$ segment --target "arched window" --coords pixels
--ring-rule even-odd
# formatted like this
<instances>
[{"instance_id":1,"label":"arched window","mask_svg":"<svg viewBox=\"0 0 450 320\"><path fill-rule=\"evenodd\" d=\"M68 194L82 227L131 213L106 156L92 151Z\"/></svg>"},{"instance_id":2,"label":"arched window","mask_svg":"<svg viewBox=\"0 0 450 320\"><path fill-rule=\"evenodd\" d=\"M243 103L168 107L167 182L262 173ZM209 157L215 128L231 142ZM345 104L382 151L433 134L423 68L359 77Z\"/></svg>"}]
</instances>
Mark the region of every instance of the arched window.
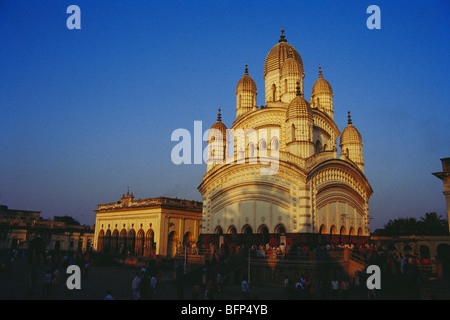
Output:
<instances>
[{"instance_id":1,"label":"arched window","mask_svg":"<svg viewBox=\"0 0 450 320\"><path fill-rule=\"evenodd\" d=\"M287 93L288 91L288 82L286 78L285 81L285 91L283 92Z\"/></svg>"},{"instance_id":2,"label":"arched window","mask_svg":"<svg viewBox=\"0 0 450 320\"><path fill-rule=\"evenodd\" d=\"M346 235L346 229L343 225L340 230L340 235Z\"/></svg>"},{"instance_id":3,"label":"arched window","mask_svg":"<svg viewBox=\"0 0 450 320\"><path fill-rule=\"evenodd\" d=\"M330 229L330 233L331 235L335 235L337 232L336 231L336 227L333 225Z\"/></svg>"},{"instance_id":4,"label":"arched window","mask_svg":"<svg viewBox=\"0 0 450 320\"><path fill-rule=\"evenodd\" d=\"M250 143L249 146L249 157L254 157L254 147L253 143Z\"/></svg>"},{"instance_id":5,"label":"arched window","mask_svg":"<svg viewBox=\"0 0 450 320\"><path fill-rule=\"evenodd\" d=\"M322 151L322 145L319 139L318 141L317 139L315 147L315 152L318 153Z\"/></svg>"},{"instance_id":6,"label":"arched window","mask_svg":"<svg viewBox=\"0 0 450 320\"><path fill-rule=\"evenodd\" d=\"M253 232L253 231L250 225L249 226L248 224L244 226L242 230L242 233L245 234L252 234Z\"/></svg>"},{"instance_id":7,"label":"arched window","mask_svg":"<svg viewBox=\"0 0 450 320\"><path fill-rule=\"evenodd\" d=\"M328 146L326 143L323 148L324 151L327 151L328 150Z\"/></svg>"},{"instance_id":8,"label":"arched window","mask_svg":"<svg viewBox=\"0 0 450 320\"><path fill-rule=\"evenodd\" d=\"M183 245L186 246L190 246L193 242L193 237L192 233L188 231L189 232L186 232L183 238Z\"/></svg>"},{"instance_id":9,"label":"arched window","mask_svg":"<svg viewBox=\"0 0 450 320\"><path fill-rule=\"evenodd\" d=\"M259 145L260 149L265 149L267 148L267 144L265 140L264 139L260 141Z\"/></svg>"},{"instance_id":10,"label":"arched window","mask_svg":"<svg viewBox=\"0 0 450 320\"><path fill-rule=\"evenodd\" d=\"M278 140L275 136L271 141L271 150L278 151L279 146L278 144Z\"/></svg>"},{"instance_id":11,"label":"arched window","mask_svg":"<svg viewBox=\"0 0 450 320\"><path fill-rule=\"evenodd\" d=\"M241 107L242 99L241 95L239 95L238 103L239 109Z\"/></svg>"},{"instance_id":12,"label":"arched window","mask_svg":"<svg viewBox=\"0 0 450 320\"><path fill-rule=\"evenodd\" d=\"M235 227L234 226L230 226L228 229L228 234L237 234L237 231Z\"/></svg>"},{"instance_id":13,"label":"arched window","mask_svg":"<svg viewBox=\"0 0 450 320\"><path fill-rule=\"evenodd\" d=\"M263 224L263 225L260 226L258 230L258 233L263 234L269 234L269 231L267 226Z\"/></svg>"},{"instance_id":14,"label":"arched window","mask_svg":"<svg viewBox=\"0 0 450 320\"><path fill-rule=\"evenodd\" d=\"M280 234L284 234L286 233L286 229L285 228L282 224L278 224L274 229L275 233Z\"/></svg>"},{"instance_id":15,"label":"arched window","mask_svg":"<svg viewBox=\"0 0 450 320\"><path fill-rule=\"evenodd\" d=\"M321 225L320 230L319 228L319 233L322 234L326 234L327 232L325 225Z\"/></svg>"},{"instance_id":16,"label":"arched window","mask_svg":"<svg viewBox=\"0 0 450 320\"><path fill-rule=\"evenodd\" d=\"M222 235L223 233L223 229L219 226L217 226L214 233L217 234L218 234Z\"/></svg>"},{"instance_id":17,"label":"arched window","mask_svg":"<svg viewBox=\"0 0 450 320\"><path fill-rule=\"evenodd\" d=\"M355 231L353 227L351 227L349 231L349 235L352 236L356 235L355 234Z\"/></svg>"},{"instance_id":18,"label":"arched window","mask_svg":"<svg viewBox=\"0 0 450 320\"><path fill-rule=\"evenodd\" d=\"M295 141L296 140L295 133L296 129L294 124L292 124L291 129L291 135L292 141Z\"/></svg>"},{"instance_id":19,"label":"arched window","mask_svg":"<svg viewBox=\"0 0 450 320\"><path fill-rule=\"evenodd\" d=\"M272 86L272 101L276 101L276 86L274 83Z\"/></svg>"}]
</instances>

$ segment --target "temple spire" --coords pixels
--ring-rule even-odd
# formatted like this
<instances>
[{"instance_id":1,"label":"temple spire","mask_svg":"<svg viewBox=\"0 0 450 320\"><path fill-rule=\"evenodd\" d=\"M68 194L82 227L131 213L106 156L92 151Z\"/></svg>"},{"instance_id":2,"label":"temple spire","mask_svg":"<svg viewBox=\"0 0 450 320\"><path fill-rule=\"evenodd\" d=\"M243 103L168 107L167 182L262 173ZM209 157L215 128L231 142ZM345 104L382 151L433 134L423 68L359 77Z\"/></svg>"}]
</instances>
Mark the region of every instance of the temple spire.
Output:
<instances>
[{"instance_id":1,"label":"temple spire","mask_svg":"<svg viewBox=\"0 0 450 320\"><path fill-rule=\"evenodd\" d=\"M248 75L248 66L246 63L245 68L245 75Z\"/></svg>"},{"instance_id":2,"label":"temple spire","mask_svg":"<svg viewBox=\"0 0 450 320\"><path fill-rule=\"evenodd\" d=\"M351 125L352 123L350 112L349 110L348 112L348 124Z\"/></svg>"},{"instance_id":3,"label":"temple spire","mask_svg":"<svg viewBox=\"0 0 450 320\"><path fill-rule=\"evenodd\" d=\"M218 121L222 122L221 121L221 110L219 107L218 112L217 122Z\"/></svg>"},{"instance_id":4,"label":"temple spire","mask_svg":"<svg viewBox=\"0 0 450 320\"><path fill-rule=\"evenodd\" d=\"M323 78L322 73L321 67L319 64L319 78Z\"/></svg>"},{"instance_id":5,"label":"temple spire","mask_svg":"<svg viewBox=\"0 0 450 320\"><path fill-rule=\"evenodd\" d=\"M287 42L286 38L285 40L284 30L282 27L281 31L281 35L279 41L280 42Z\"/></svg>"}]
</instances>

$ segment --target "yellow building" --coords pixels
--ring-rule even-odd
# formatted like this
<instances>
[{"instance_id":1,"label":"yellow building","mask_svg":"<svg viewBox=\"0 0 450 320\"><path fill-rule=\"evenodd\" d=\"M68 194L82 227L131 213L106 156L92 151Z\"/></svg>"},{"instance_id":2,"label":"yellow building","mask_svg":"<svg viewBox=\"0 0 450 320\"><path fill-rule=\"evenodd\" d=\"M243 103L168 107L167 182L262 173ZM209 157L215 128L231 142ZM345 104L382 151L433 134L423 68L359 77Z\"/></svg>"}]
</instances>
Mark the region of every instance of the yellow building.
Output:
<instances>
[{"instance_id":1,"label":"yellow building","mask_svg":"<svg viewBox=\"0 0 450 320\"><path fill-rule=\"evenodd\" d=\"M135 200L133 194L128 192L117 202L97 205L94 249L99 252L120 253L130 255L147 257L157 255L172 256L186 246L190 247L197 241L200 229L202 206L201 202L172 198L161 197Z\"/></svg>"},{"instance_id":2,"label":"yellow building","mask_svg":"<svg viewBox=\"0 0 450 320\"><path fill-rule=\"evenodd\" d=\"M265 97L265 106L258 107L256 103L257 87L246 66L244 76L238 81L236 89L236 118L230 129L221 121L220 108L218 118L208 133L208 154L207 171L198 189L203 196L203 209L202 239L203 243L246 242L295 244L307 241L318 241L320 234L322 240L335 242L360 241L369 237L369 200L373 191L364 173L363 142L361 135L354 125L348 111L348 123L341 133L334 119L333 89L323 75L320 66L318 78L313 87L309 102L305 97L303 80L305 76L302 58L296 49L288 43L283 32L277 44L269 52L264 63Z\"/></svg>"}]
</instances>

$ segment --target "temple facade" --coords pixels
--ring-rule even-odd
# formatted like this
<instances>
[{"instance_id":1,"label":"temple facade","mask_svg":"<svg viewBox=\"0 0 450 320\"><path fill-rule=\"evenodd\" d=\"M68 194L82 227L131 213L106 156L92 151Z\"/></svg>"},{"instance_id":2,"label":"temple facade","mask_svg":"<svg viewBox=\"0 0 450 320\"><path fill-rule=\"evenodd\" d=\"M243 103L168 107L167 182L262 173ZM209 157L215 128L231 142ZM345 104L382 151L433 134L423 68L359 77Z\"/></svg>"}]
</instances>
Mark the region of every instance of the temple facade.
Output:
<instances>
[{"instance_id":1,"label":"temple facade","mask_svg":"<svg viewBox=\"0 0 450 320\"><path fill-rule=\"evenodd\" d=\"M280 39L267 54L264 66L264 87L265 106L258 107L256 102L257 88L246 65L243 77L238 82L236 88L236 118L229 129L221 120L220 108L217 120L209 130L207 171L198 189L203 197L202 242L227 242L280 243L293 244L306 241L333 241L348 242L369 237L369 200L373 191L364 172L363 141L348 112L348 123L341 132L334 120L333 90L319 66L317 81L313 85L309 101L305 98L303 61L298 51L287 42L283 29ZM339 109L335 112L347 112Z\"/></svg>"}]
</instances>

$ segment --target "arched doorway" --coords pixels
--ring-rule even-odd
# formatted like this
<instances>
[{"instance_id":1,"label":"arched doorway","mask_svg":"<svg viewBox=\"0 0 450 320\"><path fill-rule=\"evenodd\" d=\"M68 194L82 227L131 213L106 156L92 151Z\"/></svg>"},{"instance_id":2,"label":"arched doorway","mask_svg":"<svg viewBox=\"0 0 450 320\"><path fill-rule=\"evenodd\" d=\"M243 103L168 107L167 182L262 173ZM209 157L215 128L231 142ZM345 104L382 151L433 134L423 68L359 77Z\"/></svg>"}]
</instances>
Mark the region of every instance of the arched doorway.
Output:
<instances>
[{"instance_id":1,"label":"arched doorway","mask_svg":"<svg viewBox=\"0 0 450 320\"><path fill-rule=\"evenodd\" d=\"M194 242L193 234L190 232L186 232L183 238L183 249L187 250L187 253L190 253L191 251L191 247Z\"/></svg>"},{"instance_id":2,"label":"arched doorway","mask_svg":"<svg viewBox=\"0 0 450 320\"><path fill-rule=\"evenodd\" d=\"M326 234L327 232L326 226L325 225L321 225L320 229L319 230L319 234Z\"/></svg>"},{"instance_id":3,"label":"arched doorway","mask_svg":"<svg viewBox=\"0 0 450 320\"><path fill-rule=\"evenodd\" d=\"M349 231L349 235L352 236L356 235L355 234L355 230L352 226Z\"/></svg>"},{"instance_id":4,"label":"arched doorway","mask_svg":"<svg viewBox=\"0 0 450 320\"><path fill-rule=\"evenodd\" d=\"M144 252L144 256L148 257L154 255L154 231L151 229L149 229L146 234L145 239Z\"/></svg>"},{"instance_id":5,"label":"arched doorway","mask_svg":"<svg viewBox=\"0 0 450 320\"><path fill-rule=\"evenodd\" d=\"M261 225L259 228L258 233L261 234L261 239L260 237L261 244L266 245L270 240L269 230L267 226L265 225Z\"/></svg>"},{"instance_id":6,"label":"arched doorway","mask_svg":"<svg viewBox=\"0 0 450 320\"><path fill-rule=\"evenodd\" d=\"M137 234L136 238L135 251L136 255L140 256L143 255L144 251L144 231L141 229L140 229Z\"/></svg>"},{"instance_id":7,"label":"arched doorway","mask_svg":"<svg viewBox=\"0 0 450 320\"><path fill-rule=\"evenodd\" d=\"M177 252L177 249L178 237L176 232L175 231L171 231L168 237L167 255L170 257L174 257Z\"/></svg>"},{"instance_id":8,"label":"arched doorway","mask_svg":"<svg viewBox=\"0 0 450 320\"><path fill-rule=\"evenodd\" d=\"M242 229L242 233L245 234L253 234L253 231L250 225L246 224Z\"/></svg>"},{"instance_id":9,"label":"arched doorway","mask_svg":"<svg viewBox=\"0 0 450 320\"><path fill-rule=\"evenodd\" d=\"M359 228L358 231L357 235L359 236L363 236L363 232L362 228Z\"/></svg>"},{"instance_id":10,"label":"arched doorway","mask_svg":"<svg viewBox=\"0 0 450 320\"><path fill-rule=\"evenodd\" d=\"M104 240L104 243L103 252L108 253L110 252L111 244L111 232L109 228L106 232Z\"/></svg>"},{"instance_id":11,"label":"arched doorway","mask_svg":"<svg viewBox=\"0 0 450 320\"><path fill-rule=\"evenodd\" d=\"M97 248L97 252L103 252L104 249L103 245L104 241L104 231L103 229L99 231L98 237ZM59 246L59 241L58 243L58 248ZM56 247L56 243L55 241L55 245Z\"/></svg>"},{"instance_id":12,"label":"arched doorway","mask_svg":"<svg viewBox=\"0 0 450 320\"><path fill-rule=\"evenodd\" d=\"M332 235L336 235L337 234L336 227L333 225L330 229L330 234Z\"/></svg>"},{"instance_id":13,"label":"arched doorway","mask_svg":"<svg viewBox=\"0 0 450 320\"><path fill-rule=\"evenodd\" d=\"M274 228L275 233L279 234L282 235L280 234L285 234L286 232L286 230L284 226L285 225L279 224Z\"/></svg>"},{"instance_id":14,"label":"arched doorway","mask_svg":"<svg viewBox=\"0 0 450 320\"><path fill-rule=\"evenodd\" d=\"M119 233L117 229L115 229L112 234L111 239L111 248L110 252L112 253L116 253L118 252L119 244L118 245L119 237Z\"/></svg>"},{"instance_id":15,"label":"arched doorway","mask_svg":"<svg viewBox=\"0 0 450 320\"><path fill-rule=\"evenodd\" d=\"M135 251L135 244L136 234L134 229L131 229L128 234L127 239L127 248L129 252L130 255L134 255Z\"/></svg>"},{"instance_id":16,"label":"arched doorway","mask_svg":"<svg viewBox=\"0 0 450 320\"><path fill-rule=\"evenodd\" d=\"M237 234L237 231L235 227L234 226L230 226L228 229L228 234L232 234L233 235Z\"/></svg>"},{"instance_id":17,"label":"arched doorway","mask_svg":"<svg viewBox=\"0 0 450 320\"><path fill-rule=\"evenodd\" d=\"M340 235L343 236L341 235L346 235L346 229L343 225L340 230Z\"/></svg>"},{"instance_id":18,"label":"arched doorway","mask_svg":"<svg viewBox=\"0 0 450 320\"><path fill-rule=\"evenodd\" d=\"M422 245L419 247L419 251L420 257L422 260L431 258L430 257L430 251L428 246L426 245Z\"/></svg>"},{"instance_id":19,"label":"arched doorway","mask_svg":"<svg viewBox=\"0 0 450 320\"><path fill-rule=\"evenodd\" d=\"M118 245L119 243L119 251L121 254L126 253L127 245L127 233L126 229L122 229L120 233L119 240Z\"/></svg>"}]
</instances>

